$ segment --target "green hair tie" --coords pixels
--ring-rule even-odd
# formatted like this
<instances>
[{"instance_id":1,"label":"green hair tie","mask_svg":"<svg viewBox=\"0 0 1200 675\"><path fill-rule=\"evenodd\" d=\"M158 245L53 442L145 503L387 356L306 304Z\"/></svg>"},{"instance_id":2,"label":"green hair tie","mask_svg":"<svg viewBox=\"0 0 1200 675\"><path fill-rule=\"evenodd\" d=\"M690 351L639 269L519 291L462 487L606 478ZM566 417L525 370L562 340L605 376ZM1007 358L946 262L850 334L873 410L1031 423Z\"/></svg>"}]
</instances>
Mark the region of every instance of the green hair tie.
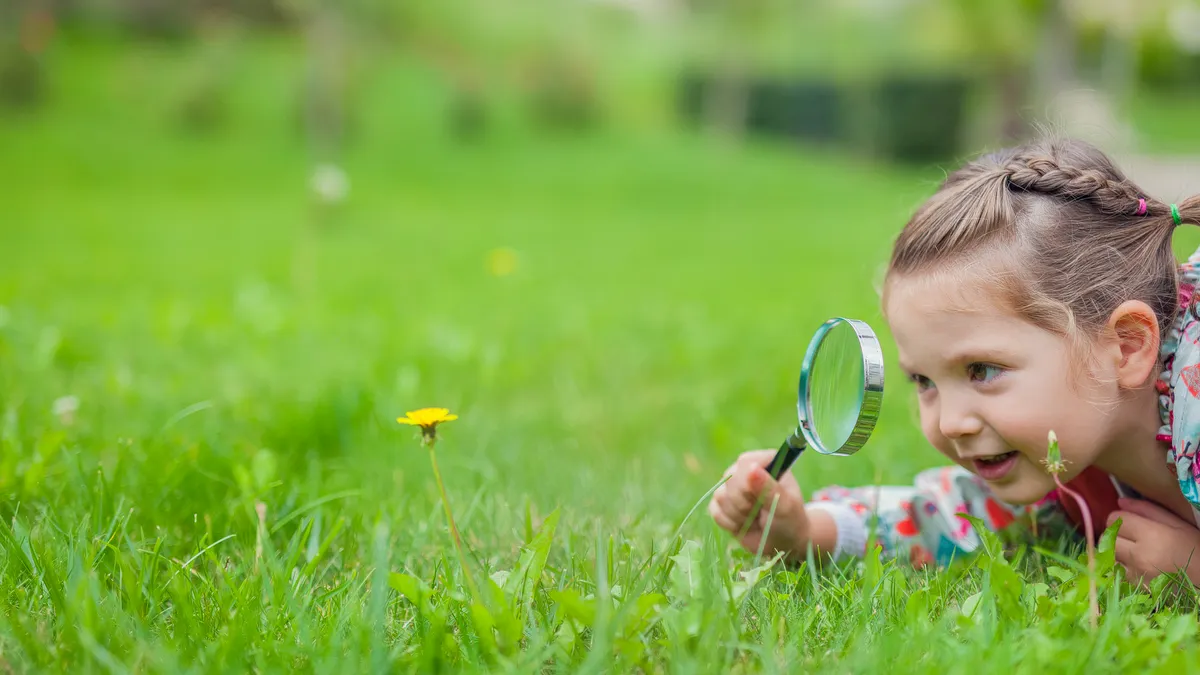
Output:
<instances>
[{"instance_id":1,"label":"green hair tie","mask_svg":"<svg viewBox=\"0 0 1200 675\"><path fill-rule=\"evenodd\" d=\"M1176 204L1171 204L1170 207L1171 214L1175 225L1178 226L1183 223L1180 213Z\"/></svg>"}]
</instances>

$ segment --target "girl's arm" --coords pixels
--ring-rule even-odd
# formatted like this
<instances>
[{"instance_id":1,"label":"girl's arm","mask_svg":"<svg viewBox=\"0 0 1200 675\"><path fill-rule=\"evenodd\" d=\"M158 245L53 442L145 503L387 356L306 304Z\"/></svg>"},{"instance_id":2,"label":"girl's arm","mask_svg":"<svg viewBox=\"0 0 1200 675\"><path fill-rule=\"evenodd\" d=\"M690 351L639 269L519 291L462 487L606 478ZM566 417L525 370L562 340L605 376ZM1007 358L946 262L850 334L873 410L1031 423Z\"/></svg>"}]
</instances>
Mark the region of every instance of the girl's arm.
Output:
<instances>
[{"instance_id":1,"label":"girl's arm","mask_svg":"<svg viewBox=\"0 0 1200 675\"><path fill-rule=\"evenodd\" d=\"M1068 526L1055 501L1049 499L1029 507L1007 505L994 498L983 481L965 469L956 466L927 470L918 475L913 486L899 487L877 486L848 489L834 486L817 491L806 507L809 513L818 511L827 514L836 526L836 544L831 552L835 557L862 556L872 536L884 555L908 560L917 567L932 563L943 565L972 553L980 544L979 538L970 523L955 514L964 513L979 519L989 530L998 532L1014 525L1023 526L1037 537L1051 530L1056 533Z\"/></svg>"}]
</instances>

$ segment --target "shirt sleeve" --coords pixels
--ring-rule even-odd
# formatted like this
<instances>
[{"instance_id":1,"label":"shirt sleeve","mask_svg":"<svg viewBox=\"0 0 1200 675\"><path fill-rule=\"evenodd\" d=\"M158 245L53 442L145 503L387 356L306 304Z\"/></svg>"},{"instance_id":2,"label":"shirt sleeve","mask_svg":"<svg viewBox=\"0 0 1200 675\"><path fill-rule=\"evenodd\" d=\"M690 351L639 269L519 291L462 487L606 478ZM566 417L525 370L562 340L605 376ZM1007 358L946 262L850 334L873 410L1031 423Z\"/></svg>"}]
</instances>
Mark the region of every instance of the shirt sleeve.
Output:
<instances>
[{"instance_id":1,"label":"shirt sleeve","mask_svg":"<svg viewBox=\"0 0 1200 675\"><path fill-rule=\"evenodd\" d=\"M1156 385L1159 395L1161 422L1158 440L1169 443L1168 464L1174 468L1180 490L1196 511L1200 513L1200 381L1200 308L1193 302L1200 279L1200 250L1180 267L1180 311L1172 324L1163 331L1162 368Z\"/></svg>"},{"instance_id":2,"label":"shirt sleeve","mask_svg":"<svg viewBox=\"0 0 1200 675\"><path fill-rule=\"evenodd\" d=\"M862 556L872 538L885 556L904 559L917 568L933 563L944 565L973 553L981 543L972 525L956 514L967 514L979 519L989 531L1000 532L1019 526L1035 537L1070 530L1055 499L1048 498L1032 506L1014 506L1003 503L992 495L985 482L965 469L956 466L932 469L919 473L912 486L827 487L814 494L807 508L829 514L837 526L836 558Z\"/></svg>"}]
</instances>

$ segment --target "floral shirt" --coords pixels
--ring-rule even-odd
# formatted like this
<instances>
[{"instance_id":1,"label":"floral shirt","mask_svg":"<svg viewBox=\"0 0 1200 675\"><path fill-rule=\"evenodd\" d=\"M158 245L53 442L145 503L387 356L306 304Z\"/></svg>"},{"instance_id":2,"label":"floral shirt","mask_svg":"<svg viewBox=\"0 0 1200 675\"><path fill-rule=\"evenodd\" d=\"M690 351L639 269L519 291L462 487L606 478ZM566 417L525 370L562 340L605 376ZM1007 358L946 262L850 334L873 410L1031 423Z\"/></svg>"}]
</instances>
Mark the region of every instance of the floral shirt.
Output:
<instances>
[{"instance_id":1,"label":"floral shirt","mask_svg":"<svg viewBox=\"0 0 1200 675\"><path fill-rule=\"evenodd\" d=\"M872 538L885 554L908 559L915 566L945 563L973 552L981 543L970 523L956 514L967 514L980 520L990 530L1000 532L1018 525L1035 537L1080 531L1081 515L1072 499L1060 499L1055 490L1033 506L1014 506L1000 502L991 494L986 482L959 466L930 469L919 474L911 487L876 486L859 488L829 487L814 493L808 508L827 512L838 526L835 556L861 556ZM1176 474L1181 491L1192 505L1196 522L1200 526L1200 363L1200 309L1192 302L1200 277L1200 249L1179 270L1180 313L1163 335L1161 375L1156 382L1162 423L1157 438L1169 447L1166 461ZM1132 490L1096 468L1088 468L1067 485L1084 496L1094 521L1103 524L1120 496L1136 496Z\"/></svg>"}]
</instances>

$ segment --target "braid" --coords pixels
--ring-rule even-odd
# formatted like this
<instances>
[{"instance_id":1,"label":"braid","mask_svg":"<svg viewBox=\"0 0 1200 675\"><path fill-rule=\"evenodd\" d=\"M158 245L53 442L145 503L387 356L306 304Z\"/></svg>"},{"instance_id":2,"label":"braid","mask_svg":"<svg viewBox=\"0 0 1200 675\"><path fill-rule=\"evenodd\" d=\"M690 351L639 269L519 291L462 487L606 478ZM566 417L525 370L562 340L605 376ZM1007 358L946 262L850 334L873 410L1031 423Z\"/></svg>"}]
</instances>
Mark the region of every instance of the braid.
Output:
<instances>
[{"instance_id":1,"label":"braid","mask_svg":"<svg viewBox=\"0 0 1200 675\"><path fill-rule=\"evenodd\" d=\"M1130 298L1144 302L1155 312L1160 328L1169 326L1179 307L1178 270L1171 243L1176 224L1200 224L1200 195L1180 201L1175 207L1147 195L1099 149L1085 142L1068 139L1049 139L989 153L948 176L941 189L916 212L896 241L888 276L920 274L957 265L976 273L987 263L998 267L985 283L998 290L1019 316L1046 330L1071 337L1095 337L1103 331L1115 308Z\"/></svg>"},{"instance_id":2,"label":"braid","mask_svg":"<svg viewBox=\"0 0 1200 675\"><path fill-rule=\"evenodd\" d=\"M1113 180L1097 169L1080 169L1057 161L1046 155L1026 155L1016 157L1002 168L1009 186L1019 191L1040 193L1067 201L1087 200L1103 213L1118 215L1136 215L1141 195L1136 187L1124 180ZM1165 213L1166 206L1149 200L1151 214Z\"/></svg>"}]
</instances>

